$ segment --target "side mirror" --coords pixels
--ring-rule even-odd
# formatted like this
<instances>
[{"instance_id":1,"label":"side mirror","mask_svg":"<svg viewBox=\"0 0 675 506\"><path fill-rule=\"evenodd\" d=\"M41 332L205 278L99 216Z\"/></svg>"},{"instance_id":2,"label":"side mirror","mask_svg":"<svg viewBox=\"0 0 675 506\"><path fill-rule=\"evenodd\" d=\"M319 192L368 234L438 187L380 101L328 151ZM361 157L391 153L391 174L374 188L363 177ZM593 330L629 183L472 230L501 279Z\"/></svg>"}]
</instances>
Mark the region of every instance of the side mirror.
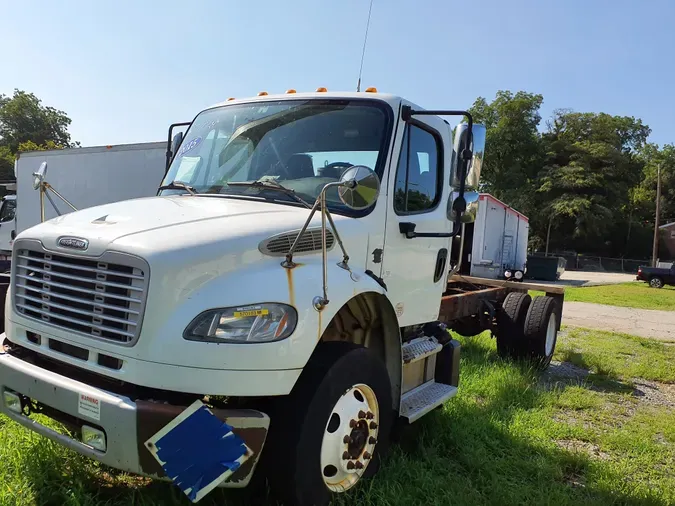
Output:
<instances>
[{"instance_id":1,"label":"side mirror","mask_svg":"<svg viewBox=\"0 0 675 506\"><path fill-rule=\"evenodd\" d=\"M361 165L357 165L349 168L342 174L338 188L338 195L343 204L353 210L362 210L371 207L376 201L379 195L380 189L380 183L379 178L373 170L366 166Z\"/></svg>"},{"instance_id":2,"label":"side mirror","mask_svg":"<svg viewBox=\"0 0 675 506\"><path fill-rule=\"evenodd\" d=\"M477 190L479 186L486 141L486 126L479 124L473 124L472 129L472 135L473 139L468 139L468 124L462 123L455 128L454 135L453 160L451 174L451 186L457 189L460 185L458 169L459 165L459 154L465 147L469 147L473 151L472 159L467 172L465 185L467 190Z\"/></svg>"},{"instance_id":3,"label":"side mirror","mask_svg":"<svg viewBox=\"0 0 675 506\"><path fill-rule=\"evenodd\" d=\"M183 132L178 132L177 134L173 136L171 144L171 149L172 155L174 158L182 142L183 138Z\"/></svg>"},{"instance_id":4,"label":"side mirror","mask_svg":"<svg viewBox=\"0 0 675 506\"><path fill-rule=\"evenodd\" d=\"M475 222L478 209L478 203L480 195L479 192L471 190L472 191L465 191L464 196L464 200L466 208L462 213L461 218L461 222L466 224ZM459 204L458 200L459 194L457 191L452 191L451 198L449 201L448 218L452 221L456 220L457 214L455 208L456 204Z\"/></svg>"},{"instance_id":5,"label":"side mirror","mask_svg":"<svg viewBox=\"0 0 675 506\"><path fill-rule=\"evenodd\" d=\"M33 187L36 191L39 189L46 176L47 170L47 163L45 160L40 166L37 172L33 172L34 179L33 183Z\"/></svg>"}]
</instances>

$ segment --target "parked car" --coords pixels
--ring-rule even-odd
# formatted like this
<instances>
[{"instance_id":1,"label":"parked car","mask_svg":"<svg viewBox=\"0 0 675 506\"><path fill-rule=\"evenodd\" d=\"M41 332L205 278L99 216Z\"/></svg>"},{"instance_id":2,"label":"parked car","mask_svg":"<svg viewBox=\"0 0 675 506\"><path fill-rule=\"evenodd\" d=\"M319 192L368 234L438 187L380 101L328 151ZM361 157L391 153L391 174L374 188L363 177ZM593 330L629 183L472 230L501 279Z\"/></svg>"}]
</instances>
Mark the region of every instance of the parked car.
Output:
<instances>
[{"instance_id":1,"label":"parked car","mask_svg":"<svg viewBox=\"0 0 675 506\"><path fill-rule=\"evenodd\" d=\"M650 287L657 288L661 288L665 285L675 286L675 263L668 268L640 266L638 270L636 279L639 281L643 281L648 282Z\"/></svg>"}]
</instances>

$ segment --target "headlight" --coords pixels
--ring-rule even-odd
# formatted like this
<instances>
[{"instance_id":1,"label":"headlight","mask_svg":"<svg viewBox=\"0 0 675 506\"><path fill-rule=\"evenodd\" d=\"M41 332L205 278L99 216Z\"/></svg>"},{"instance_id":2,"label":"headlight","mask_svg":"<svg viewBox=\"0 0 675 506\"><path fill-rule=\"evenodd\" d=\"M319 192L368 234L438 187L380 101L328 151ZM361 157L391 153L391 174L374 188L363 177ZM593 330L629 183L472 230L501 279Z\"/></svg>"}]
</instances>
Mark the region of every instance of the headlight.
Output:
<instances>
[{"instance_id":1,"label":"headlight","mask_svg":"<svg viewBox=\"0 0 675 506\"><path fill-rule=\"evenodd\" d=\"M518 270L514 274L515 279L519 281L523 279L523 272Z\"/></svg>"},{"instance_id":2,"label":"headlight","mask_svg":"<svg viewBox=\"0 0 675 506\"><path fill-rule=\"evenodd\" d=\"M504 273L505 278L511 278L512 274L513 273L509 270L506 270Z\"/></svg>"},{"instance_id":3,"label":"headlight","mask_svg":"<svg viewBox=\"0 0 675 506\"><path fill-rule=\"evenodd\" d=\"M284 339L290 336L297 324L297 312L293 307L283 304L268 303L241 307L224 308L205 311L192 321L185 330L183 337L188 340L208 342L269 342Z\"/></svg>"}]
</instances>

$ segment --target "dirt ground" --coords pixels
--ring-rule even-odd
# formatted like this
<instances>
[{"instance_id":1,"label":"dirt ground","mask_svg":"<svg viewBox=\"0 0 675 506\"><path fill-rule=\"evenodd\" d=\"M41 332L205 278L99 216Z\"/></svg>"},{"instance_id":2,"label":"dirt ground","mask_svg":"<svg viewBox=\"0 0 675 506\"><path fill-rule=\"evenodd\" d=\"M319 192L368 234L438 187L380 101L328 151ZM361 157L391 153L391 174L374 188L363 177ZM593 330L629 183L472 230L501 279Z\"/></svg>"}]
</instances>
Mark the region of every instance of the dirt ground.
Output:
<instances>
[{"instance_id":1,"label":"dirt ground","mask_svg":"<svg viewBox=\"0 0 675 506\"><path fill-rule=\"evenodd\" d=\"M675 343L675 311L664 311L630 308L579 302L566 302L563 309L563 324L568 326L591 328L623 333Z\"/></svg>"}]
</instances>

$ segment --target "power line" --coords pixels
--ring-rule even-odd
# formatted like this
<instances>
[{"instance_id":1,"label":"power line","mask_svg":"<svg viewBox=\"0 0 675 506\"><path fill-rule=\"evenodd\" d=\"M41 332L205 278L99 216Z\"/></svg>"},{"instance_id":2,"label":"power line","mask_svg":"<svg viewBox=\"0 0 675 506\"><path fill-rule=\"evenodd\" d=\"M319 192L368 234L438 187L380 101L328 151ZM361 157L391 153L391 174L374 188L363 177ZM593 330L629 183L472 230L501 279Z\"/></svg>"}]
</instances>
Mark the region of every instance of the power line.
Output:
<instances>
[{"instance_id":1,"label":"power line","mask_svg":"<svg viewBox=\"0 0 675 506\"><path fill-rule=\"evenodd\" d=\"M359 92L360 90L362 73L367 42L369 28L372 10L373 0L370 0L369 10L363 46L361 58L360 67L356 91Z\"/></svg>"}]
</instances>

